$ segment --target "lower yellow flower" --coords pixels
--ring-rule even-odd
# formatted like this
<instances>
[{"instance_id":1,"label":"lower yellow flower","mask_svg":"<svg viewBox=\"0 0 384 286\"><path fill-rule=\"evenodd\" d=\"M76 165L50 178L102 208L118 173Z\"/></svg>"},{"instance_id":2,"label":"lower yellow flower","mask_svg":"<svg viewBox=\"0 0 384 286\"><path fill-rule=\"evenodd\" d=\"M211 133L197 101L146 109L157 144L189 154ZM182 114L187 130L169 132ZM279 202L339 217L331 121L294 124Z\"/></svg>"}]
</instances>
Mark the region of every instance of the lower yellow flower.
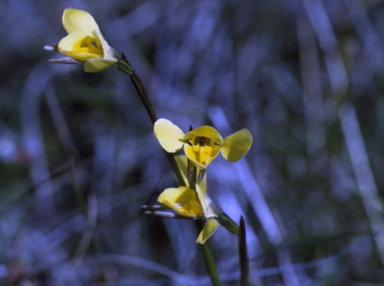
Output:
<instances>
[{"instance_id":1,"label":"lower yellow flower","mask_svg":"<svg viewBox=\"0 0 384 286\"><path fill-rule=\"evenodd\" d=\"M169 153L173 153L179 150L184 146L184 151L189 160L191 160L198 169L203 170L215 159L220 152L227 161L234 162L240 160L249 150L252 144L252 136L247 129L243 129L223 139L219 132L215 128L208 126L202 126L192 130L186 134L177 126L170 121L162 118L156 121L154 127L154 132L156 137L163 148Z\"/></svg>"},{"instance_id":2,"label":"lower yellow flower","mask_svg":"<svg viewBox=\"0 0 384 286\"><path fill-rule=\"evenodd\" d=\"M213 205L206 191L206 187L205 178L200 184L196 184L196 190L189 187L186 174L187 172L187 160L185 156L177 156L176 160L185 180L186 186L182 186L177 188L168 188L163 191L158 198L158 202L173 210L177 213L187 217L207 220L196 241L198 243L203 244L216 230L220 226L216 219L219 216L216 213L216 209Z\"/></svg>"},{"instance_id":3,"label":"lower yellow flower","mask_svg":"<svg viewBox=\"0 0 384 286\"><path fill-rule=\"evenodd\" d=\"M215 218L217 216L214 211L211 207L210 199L208 198L207 194L202 191L198 185L196 191L188 187L183 186L178 188L168 188L163 191L158 198L158 201L176 212L184 216L194 218L203 218L208 219L204 226L197 239L196 242L202 244L210 237L212 236L219 226L219 224Z\"/></svg>"},{"instance_id":4,"label":"lower yellow flower","mask_svg":"<svg viewBox=\"0 0 384 286\"><path fill-rule=\"evenodd\" d=\"M199 217L204 218L204 212L195 190L189 188L184 186L177 188L168 188L163 191L158 198L158 201L176 212L184 216L195 218Z\"/></svg>"}]
</instances>

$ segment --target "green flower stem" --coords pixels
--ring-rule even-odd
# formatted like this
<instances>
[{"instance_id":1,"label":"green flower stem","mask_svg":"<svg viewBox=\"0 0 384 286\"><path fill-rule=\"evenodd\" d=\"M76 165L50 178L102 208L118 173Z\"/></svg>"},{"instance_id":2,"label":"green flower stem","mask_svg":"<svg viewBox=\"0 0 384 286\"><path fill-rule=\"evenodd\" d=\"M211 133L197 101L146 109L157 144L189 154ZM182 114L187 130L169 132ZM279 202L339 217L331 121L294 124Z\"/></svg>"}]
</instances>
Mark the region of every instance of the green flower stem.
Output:
<instances>
[{"instance_id":1,"label":"green flower stem","mask_svg":"<svg viewBox=\"0 0 384 286\"><path fill-rule=\"evenodd\" d=\"M136 73L131 65L128 61L124 54L122 54L121 58L118 62L117 64L117 68L124 73L130 76L132 82L150 118L153 125L157 120L158 118L153 107L148 95L139 77Z\"/></svg>"},{"instance_id":2,"label":"green flower stem","mask_svg":"<svg viewBox=\"0 0 384 286\"><path fill-rule=\"evenodd\" d=\"M206 264L211 280L213 286L219 286L221 285L218 274L216 266L208 243L208 241L200 246L202 250L205 260Z\"/></svg>"},{"instance_id":3,"label":"green flower stem","mask_svg":"<svg viewBox=\"0 0 384 286\"><path fill-rule=\"evenodd\" d=\"M140 78L136 73L131 65L128 60L122 52L121 57L116 65L119 70L128 75L129 75L134 87L138 94L149 116L153 125L157 120L158 118L148 95L144 87ZM184 186L185 184L181 172L175 159L174 155L164 151L165 154L170 164L177 181L180 186Z\"/></svg>"},{"instance_id":4,"label":"green flower stem","mask_svg":"<svg viewBox=\"0 0 384 286\"><path fill-rule=\"evenodd\" d=\"M209 275L211 279L211 282L213 286L219 286L221 285L218 274L215 262L213 258L213 256L209 246L208 241L203 244L200 244L200 248L201 248L206 265ZM198 229L202 229L203 226L202 221L196 221L196 222Z\"/></svg>"}]
</instances>

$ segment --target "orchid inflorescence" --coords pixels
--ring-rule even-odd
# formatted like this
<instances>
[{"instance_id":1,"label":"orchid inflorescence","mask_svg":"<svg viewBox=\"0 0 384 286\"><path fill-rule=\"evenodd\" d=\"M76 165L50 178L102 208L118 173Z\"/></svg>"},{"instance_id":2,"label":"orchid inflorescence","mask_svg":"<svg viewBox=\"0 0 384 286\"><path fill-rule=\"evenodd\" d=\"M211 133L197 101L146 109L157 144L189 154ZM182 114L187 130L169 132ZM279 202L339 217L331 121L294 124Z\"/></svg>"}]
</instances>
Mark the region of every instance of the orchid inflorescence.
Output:
<instances>
[{"instance_id":1,"label":"orchid inflorescence","mask_svg":"<svg viewBox=\"0 0 384 286\"><path fill-rule=\"evenodd\" d=\"M154 133L160 144L167 152L174 153L183 148L187 162L188 163L182 164L182 174L185 174L187 187L183 187L167 189L159 196L158 201L182 215L195 218L203 217L207 221L197 240L198 243L204 243L213 233L220 224L213 218L219 219L224 214L218 207L213 204L206 191L205 176L208 165L221 153L224 158L231 162L235 162L241 159L250 149L252 142L252 136L247 129L243 129L223 139L219 132L214 128L210 126L202 126L191 130L185 134L179 127L168 120L161 118L156 121L154 125Z\"/></svg>"},{"instance_id":2,"label":"orchid inflorescence","mask_svg":"<svg viewBox=\"0 0 384 286\"><path fill-rule=\"evenodd\" d=\"M154 125L154 134L164 150L169 153L175 153L180 150L184 150L185 155L167 157L176 167L173 172L180 174L178 178L179 187L165 189L158 197L160 208L146 206L146 213L166 217L181 217L202 220L206 222L197 239L197 243L203 244L216 230L220 224L236 234L238 233L238 227L232 220L228 218L222 210L213 203L208 194L206 186L206 169L220 153L227 161L235 162L241 159L249 150L252 144L252 135L246 128L224 138L216 129L210 126L201 126L190 130L186 133L176 125L164 118L157 119L146 93L139 79L123 54L119 55L105 40L94 18L86 11L70 8L64 10L62 19L63 25L68 35L59 41L58 45L46 45L45 50L58 51L66 57L50 60L59 63L84 63L85 72L98 72L112 66L117 68L131 77L132 81L140 95ZM174 216L162 210L163 208L175 212Z\"/></svg>"}]
</instances>

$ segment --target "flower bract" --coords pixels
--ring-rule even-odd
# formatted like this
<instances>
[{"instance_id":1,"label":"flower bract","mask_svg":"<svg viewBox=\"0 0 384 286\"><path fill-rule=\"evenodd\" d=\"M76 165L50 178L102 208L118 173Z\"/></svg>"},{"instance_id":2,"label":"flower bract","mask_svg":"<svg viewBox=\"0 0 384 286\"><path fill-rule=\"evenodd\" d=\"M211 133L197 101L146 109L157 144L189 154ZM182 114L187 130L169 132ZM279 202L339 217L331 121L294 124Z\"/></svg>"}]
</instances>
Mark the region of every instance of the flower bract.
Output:
<instances>
[{"instance_id":1,"label":"flower bract","mask_svg":"<svg viewBox=\"0 0 384 286\"><path fill-rule=\"evenodd\" d=\"M252 135L247 129L243 129L227 137L223 138L217 130L210 126L202 126L185 133L176 125L166 119L161 118L156 121L154 127L154 132L156 137L161 145L167 152L172 153L176 152L182 148L184 148L185 155L188 157L199 170L204 170L216 158L219 153L227 160L231 162L235 162L241 159L249 150L252 144Z\"/></svg>"},{"instance_id":2,"label":"flower bract","mask_svg":"<svg viewBox=\"0 0 384 286\"><path fill-rule=\"evenodd\" d=\"M98 26L93 17L88 12L81 10L70 8L64 10L62 19L63 25L68 34L68 35L61 40L57 46L58 51L68 57L85 63L84 67L86 72L98 72L118 62L114 50L109 45L102 35Z\"/></svg>"}]
</instances>

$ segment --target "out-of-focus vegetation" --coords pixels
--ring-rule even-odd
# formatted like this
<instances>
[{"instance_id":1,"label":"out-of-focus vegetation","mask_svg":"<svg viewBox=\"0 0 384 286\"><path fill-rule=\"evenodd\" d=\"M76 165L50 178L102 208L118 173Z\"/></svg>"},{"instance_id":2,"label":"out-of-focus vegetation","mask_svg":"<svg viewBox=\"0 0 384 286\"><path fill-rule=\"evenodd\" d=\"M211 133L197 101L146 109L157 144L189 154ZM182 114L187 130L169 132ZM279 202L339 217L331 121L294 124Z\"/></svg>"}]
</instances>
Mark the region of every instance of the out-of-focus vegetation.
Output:
<instances>
[{"instance_id":1,"label":"out-of-focus vegetation","mask_svg":"<svg viewBox=\"0 0 384 286\"><path fill-rule=\"evenodd\" d=\"M66 34L61 23L62 12L67 6L87 10L94 16L109 44L123 52L136 69L149 93L159 116L167 118L184 129L205 124L213 125L225 136L242 128L248 128L254 136L253 147L246 157L232 165L221 158L212 163L207 173L210 196L235 222L243 215L246 222L251 285L381 285L384 280L383 190L384 152L384 2L371 0L179 1L17 1L5 0L0 3L2 14L0 68L0 280L2 285L210 285L199 247L194 243L198 232L193 221L165 219L144 215L141 206L156 203L157 196L164 188L175 186L175 181L160 146L154 137L151 124L128 78L113 67L97 74L86 74L81 65L70 66L49 63L48 59L57 56L42 49L45 44L55 44ZM209 241L223 285L237 285L240 273L236 237L221 227Z\"/></svg>"}]
</instances>

